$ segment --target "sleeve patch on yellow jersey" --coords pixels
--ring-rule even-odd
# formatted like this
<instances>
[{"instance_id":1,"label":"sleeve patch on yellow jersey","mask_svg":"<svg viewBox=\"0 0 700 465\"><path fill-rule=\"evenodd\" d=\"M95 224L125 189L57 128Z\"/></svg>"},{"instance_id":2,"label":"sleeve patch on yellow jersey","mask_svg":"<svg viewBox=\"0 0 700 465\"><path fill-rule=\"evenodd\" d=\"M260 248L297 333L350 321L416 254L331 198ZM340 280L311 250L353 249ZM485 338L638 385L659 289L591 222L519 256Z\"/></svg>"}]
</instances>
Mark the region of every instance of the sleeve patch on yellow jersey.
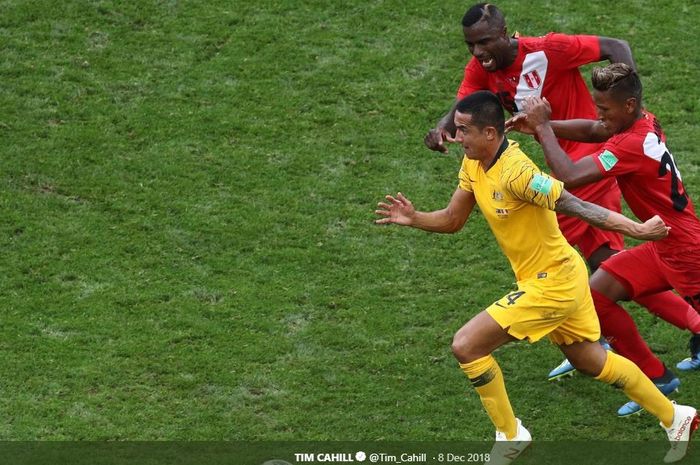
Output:
<instances>
[{"instance_id":1,"label":"sleeve patch on yellow jersey","mask_svg":"<svg viewBox=\"0 0 700 465\"><path fill-rule=\"evenodd\" d=\"M539 193L544 195L548 195L551 191L553 186L553 179L541 174L535 174L532 179L529 186L532 190Z\"/></svg>"}]
</instances>

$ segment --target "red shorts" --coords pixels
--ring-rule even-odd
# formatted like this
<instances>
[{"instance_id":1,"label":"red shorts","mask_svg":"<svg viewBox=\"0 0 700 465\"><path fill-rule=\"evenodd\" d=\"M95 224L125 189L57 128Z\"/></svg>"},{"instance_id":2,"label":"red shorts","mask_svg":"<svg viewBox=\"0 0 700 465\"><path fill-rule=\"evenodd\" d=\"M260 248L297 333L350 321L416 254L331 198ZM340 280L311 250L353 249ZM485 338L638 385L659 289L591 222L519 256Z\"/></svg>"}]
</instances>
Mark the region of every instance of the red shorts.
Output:
<instances>
[{"instance_id":1,"label":"red shorts","mask_svg":"<svg viewBox=\"0 0 700 465\"><path fill-rule=\"evenodd\" d=\"M622 234L610 231L601 230L593 226L578 218L557 214L560 229L569 243L578 248L583 256L587 259L600 247L607 244L610 249L617 250L624 250L624 239ZM582 199L591 202L615 212L621 212L621 195L619 189L616 185L615 188L608 191L601 196L594 199Z\"/></svg>"},{"instance_id":2,"label":"red shorts","mask_svg":"<svg viewBox=\"0 0 700 465\"><path fill-rule=\"evenodd\" d=\"M695 247L683 250L676 250L671 254L660 255L654 242L647 242L616 254L605 261L599 266L617 279L627 289L630 299L667 290L674 289L691 305L700 312L700 248Z\"/></svg>"}]
</instances>

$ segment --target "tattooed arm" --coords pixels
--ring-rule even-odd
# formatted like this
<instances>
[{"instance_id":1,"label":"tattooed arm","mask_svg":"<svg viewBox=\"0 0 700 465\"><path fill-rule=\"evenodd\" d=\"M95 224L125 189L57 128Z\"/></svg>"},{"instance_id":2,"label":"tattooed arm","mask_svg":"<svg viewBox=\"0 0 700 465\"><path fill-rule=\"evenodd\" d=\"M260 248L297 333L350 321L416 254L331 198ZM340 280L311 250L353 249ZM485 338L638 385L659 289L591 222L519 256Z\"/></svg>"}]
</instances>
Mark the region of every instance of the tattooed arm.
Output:
<instances>
[{"instance_id":1,"label":"tattooed arm","mask_svg":"<svg viewBox=\"0 0 700 465\"><path fill-rule=\"evenodd\" d=\"M555 206L555 211L584 220L590 224L599 228L619 232L630 237L642 240L657 240L666 237L670 228L666 226L661 218L656 215L642 224L628 218L623 215L594 204L581 200L564 189Z\"/></svg>"}]
</instances>

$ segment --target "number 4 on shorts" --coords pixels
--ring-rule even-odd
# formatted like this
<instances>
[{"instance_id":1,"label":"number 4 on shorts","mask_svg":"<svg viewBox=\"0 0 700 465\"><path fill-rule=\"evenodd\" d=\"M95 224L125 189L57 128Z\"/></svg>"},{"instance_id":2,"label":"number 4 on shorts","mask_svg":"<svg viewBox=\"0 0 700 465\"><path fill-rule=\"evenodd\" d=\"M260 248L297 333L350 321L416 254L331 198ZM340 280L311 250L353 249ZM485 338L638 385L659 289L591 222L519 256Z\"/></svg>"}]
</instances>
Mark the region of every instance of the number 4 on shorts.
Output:
<instances>
[{"instance_id":1,"label":"number 4 on shorts","mask_svg":"<svg viewBox=\"0 0 700 465\"><path fill-rule=\"evenodd\" d=\"M508 303L508 305L513 305L516 301L520 297L525 294L525 291L516 291L506 295L506 296Z\"/></svg>"}]
</instances>

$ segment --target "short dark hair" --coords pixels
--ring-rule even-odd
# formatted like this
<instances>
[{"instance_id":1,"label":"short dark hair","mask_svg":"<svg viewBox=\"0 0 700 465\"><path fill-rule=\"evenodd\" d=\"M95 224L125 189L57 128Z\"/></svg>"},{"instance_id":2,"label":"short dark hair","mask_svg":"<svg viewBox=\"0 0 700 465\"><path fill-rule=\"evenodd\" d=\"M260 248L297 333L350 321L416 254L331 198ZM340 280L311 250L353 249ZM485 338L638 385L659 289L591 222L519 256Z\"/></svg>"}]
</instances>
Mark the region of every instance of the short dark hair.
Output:
<instances>
[{"instance_id":1,"label":"short dark hair","mask_svg":"<svg viewBox=\"0 0 700 465\"><path fill-rule=\"evenodd\" d=\"M469 95L458 102L455 108L457 112L471 115L473 124L481 130L487 126L492 126L496 128L499 134L504 134L505 124L504 110L497 96L493 93L489 91L478 91Z\"/></svg>"},{"instance_id":2,"label":"short dark hair","mask_svg":"<svg viewBox=\"0 0 700 465\"><path fill-rule=\"evenodd\" d=\"M623 63L614 63L607 66L594 68L592 72L592 84L595 89L602 92L612 91L616 98L623 100L634 96L641 105L642 95L642 86L640 78L634 69L628 65Z\"/></svg>"},{"instance_id":3,"label":"short dark hair","mask_svg":"<svg viewBox=\"0 0 700 465\"><path fill-rule=\"evenodd\" d=\"M474 5L467 10L462 19L462 23L463 27L469 27L482 20L486 21L491 26L502 28L506 26L504 15L496 6L489 3L480 3L475 5Z\"/></svg>"}]
</instances>

